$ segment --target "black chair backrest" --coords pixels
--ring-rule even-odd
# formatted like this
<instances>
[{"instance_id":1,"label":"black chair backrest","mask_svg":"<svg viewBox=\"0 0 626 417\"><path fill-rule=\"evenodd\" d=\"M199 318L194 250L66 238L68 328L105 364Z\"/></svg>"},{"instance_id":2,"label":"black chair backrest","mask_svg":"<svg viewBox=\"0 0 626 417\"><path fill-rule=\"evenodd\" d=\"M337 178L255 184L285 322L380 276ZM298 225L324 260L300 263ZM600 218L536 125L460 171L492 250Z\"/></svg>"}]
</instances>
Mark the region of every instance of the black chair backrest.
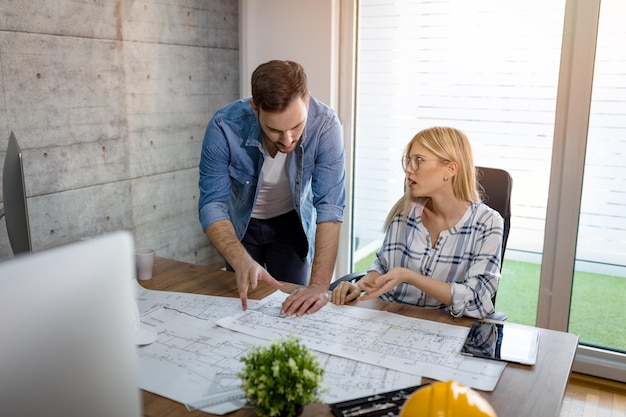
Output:
<instances>
[{"instance_id":1,"label":"black chair backrest","mask_svg":"<svg viewBox=\"0 0 626 417\"><path fill-rule=\"evenodd\" d=\"M477 167L477 179L482 188L482 194L483 202L500 213L504 220L504 230L502 252L502 263L503 261L510 228L511 206L510 202L512 190L512 179L508 172L501 169L481 167Z\"/></svg>"}]
</instances>

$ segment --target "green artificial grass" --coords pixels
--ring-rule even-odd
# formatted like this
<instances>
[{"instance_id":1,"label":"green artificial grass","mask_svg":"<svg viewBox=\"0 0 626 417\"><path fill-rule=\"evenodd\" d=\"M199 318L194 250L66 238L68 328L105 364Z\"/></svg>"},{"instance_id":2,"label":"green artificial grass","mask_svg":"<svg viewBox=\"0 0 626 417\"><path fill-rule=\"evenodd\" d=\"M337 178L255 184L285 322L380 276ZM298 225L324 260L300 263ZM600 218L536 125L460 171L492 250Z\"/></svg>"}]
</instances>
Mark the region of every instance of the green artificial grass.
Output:
<instances>
[{"instance_id":1,"label":"green artificial grass","mask_svg":"<svg viewBox=\"0 0 626 417\"><path fill-rule=\"evenodd\" d=\"M626 291L626 278L581 272L575 272L570 317L570 332L578 334L582 343L612 348L626 352L626 327L623 322L626 309L624 302Z\"/></svg>"},{"instance_id":2,"label":"green artificial grass","mask_svg":"<svg viewBox=\"0 0 626 417\"><path fill-rule=\"evenodd\" d=\"M623 318L626 314L626 308L623 301L626 293L626 278L585 272L576 271L572 295L569 332L579 335L581 343L622 351L626 351L626 328L623 324ZM535 326L539 290L540 264L509 260L505 259L502 272L502 278L497 296L496 310L508 314L508 321ZM375 252L355 263L355 271L365 271L375 259Z\"/></svg>"},{"instance_id":3,"label":"green artificial grass","mask_svg":"<svg viewBox=\"0 0 626 417\"><path fill-rule=\"evenodd\" d=\"M535 325L538 301L540 268L540 264L506 260L505 258L502 271L502 276L496 299L496 309L508 315L508 320L517 323L531 325Z\"/></svg>"},{"instance_id":4,"label":"green artificial grass","mask_svg":"<svg viewBox=\"0 0 626 417\"><path fill-rule=\"evenodd\" d=\"M569 332L580 335L580 343L618 350L626 351L626 328L623 324L623 317L626 312L623 301L626 290L626 278L579 271L575 271L570 310ZM540 269L540 264L505 260L502 273L502 278L497 297L497 310L505 312L509 317L509 321L525 324L534 325L536 321L536 313L538 300Z\"/></svg>"},{"instance_id":5,"label":"green artificial grass","mask_svg":"<svg viewBox=\"0 0 626 417\"><path fill-rule=\"evenodd\" d=\"M366 257L358 261L355 265L354 271L366 271L369 266L373 263L376 258L376 252L372 253Z\"/></svg>"}]
</instances>

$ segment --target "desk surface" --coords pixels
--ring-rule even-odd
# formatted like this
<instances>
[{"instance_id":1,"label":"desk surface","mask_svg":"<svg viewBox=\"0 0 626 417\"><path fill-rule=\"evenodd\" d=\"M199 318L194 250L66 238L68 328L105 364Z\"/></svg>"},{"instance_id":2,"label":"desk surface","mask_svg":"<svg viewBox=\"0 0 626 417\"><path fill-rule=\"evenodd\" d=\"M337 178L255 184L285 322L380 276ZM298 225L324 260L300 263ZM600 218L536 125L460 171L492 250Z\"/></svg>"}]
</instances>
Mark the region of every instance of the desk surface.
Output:
<instances>
[{"instance_id":1,"label":"desk surface","mask_svg":"<svg viewBox=\"0 0 626 417\"><path fill-rule=\"evenodd\" d=\"M549 330L541 329L537 365L531 366L508 364L494 392L480 392L492 405L499 417L558 416L572 365L579 337L572 334ZM153 279L139 282L148 289L237 297L237 290L233 273L157 257L155 264ZM465 318L454 318L443 312L394 303L373 300L366 302L360 302L358 307L373 308L414 317L458 325L470 325L473 320ZM144 417L198 417L211 415L200 411L188 412L182 404L160 396L143 391ZM305 407L303 416L334 416L326 404L313 404ZM262 282L248 294L251 299L260 299L270 294L274 289ZM226 415L230 417L252 417L256 414L250 409L243 409ZM297 286L290 284L286 284L286 290ZM423 382L430 382L428 378L423 378Z\"/></svg>"}]
</instances>

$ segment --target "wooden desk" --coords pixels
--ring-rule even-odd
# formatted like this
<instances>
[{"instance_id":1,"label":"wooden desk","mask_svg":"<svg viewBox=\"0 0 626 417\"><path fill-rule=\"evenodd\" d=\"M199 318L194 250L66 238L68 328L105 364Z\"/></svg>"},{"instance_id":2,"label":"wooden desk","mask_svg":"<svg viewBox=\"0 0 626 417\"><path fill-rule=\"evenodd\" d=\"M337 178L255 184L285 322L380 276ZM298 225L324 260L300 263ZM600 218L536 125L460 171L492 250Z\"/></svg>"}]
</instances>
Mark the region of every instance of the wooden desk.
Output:
<instances>
[{"instance_id":1,"label":"wooden desk","mask_svg":"<svg viewBox=\"0 0 626 417\"><path fill-rule=\"evenodd\" d=\"M578 336L567 333L541 329L537 364L531 367L522 365L508 364L495 390L481 393L492 405L499 417L559 416L562 401L572 365L578 341ZM157 257L155 264L153 279L145 281L139 281L141 285L148 289L237 297L237 290L233 273ZM469 326L473 320L465 318L456 319L443 312L424 309L396 303L388 303L376 300L358 303L359 307L374 308L413 317L438 321L452 324ZM205 417L211 415L200 411L188 412L182 404L160 396L143 391L144 417ZM326 404L312 404L305 407L303 417L321 416L334 416ZM249 299L260 299L273 292L273 288L261 282L256 290L249 291ZM256 414L250 409L244 409L228 414L229 417L252 417ZM296 285L286 284L285 289L294 289ZM430 382L428 378L423 378L423 382Z\"/></svg>"}]
</instances>

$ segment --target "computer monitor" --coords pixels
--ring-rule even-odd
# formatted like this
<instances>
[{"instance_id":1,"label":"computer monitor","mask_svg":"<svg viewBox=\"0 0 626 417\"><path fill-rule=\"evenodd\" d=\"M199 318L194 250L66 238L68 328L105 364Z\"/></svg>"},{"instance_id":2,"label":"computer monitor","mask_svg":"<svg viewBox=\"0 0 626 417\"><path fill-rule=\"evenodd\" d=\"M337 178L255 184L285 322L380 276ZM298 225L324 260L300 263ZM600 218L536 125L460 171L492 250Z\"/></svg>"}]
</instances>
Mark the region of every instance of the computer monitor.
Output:
<instances>
[{"instance_id":1,"label":"computer monitor","mask_svg":"<svg viewBox=\"0 0 626 417\"><path fill-rule=\"evenodd\" d=\"M0 263L0 396L0 415L16 417L81 417L142 416L141 397L138 385L138 366L135 342L135 319L137 305L135 299L134 245L130 232L117 232L106 235L7 260Z\"/></svg>"},{"instance_id":2,"label":"computer monitor","mask_svg":"<svg viewBox=\"0 0 626 417\"><path fill-rule=\"evenodd\" d=\"M32 251L32 246L26 197L24 176L22 160L22 152L13 132L11 132L4 162L3 175L3 207L7 232L10 244L14 255ZM2 214L0 210L0 218Z\"/></svg>"}]
</instances>

